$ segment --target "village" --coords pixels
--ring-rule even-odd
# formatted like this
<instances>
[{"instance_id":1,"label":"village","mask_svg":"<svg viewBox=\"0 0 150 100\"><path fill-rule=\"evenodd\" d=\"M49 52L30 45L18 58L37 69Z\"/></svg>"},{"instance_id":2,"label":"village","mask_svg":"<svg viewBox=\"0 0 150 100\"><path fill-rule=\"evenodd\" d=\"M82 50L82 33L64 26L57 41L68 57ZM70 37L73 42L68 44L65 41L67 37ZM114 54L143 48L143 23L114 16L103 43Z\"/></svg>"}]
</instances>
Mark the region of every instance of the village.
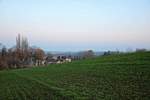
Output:
<instances>
[{"instance_id":1,"label":"village","mask_svg":"<svg viewBox=\"0 0 150 100\"><path fill-rule=\"evenodd\" d=\"M56 64L69 63L73 61L74 60L78 60L88 58L94 57L95 55L95 53L91 50L84 51L72 53L58 53L54 54L50 52L46 52L42 49L38 47L36 47L30 46L27 38L19 34L18 35L16 38L16 45L10 48L6 48L4 45L0 44L0 66L3 66L0 69L15 68L33 67L36 66L43 66L51 64Z\"/></svg>"}]
</instances>

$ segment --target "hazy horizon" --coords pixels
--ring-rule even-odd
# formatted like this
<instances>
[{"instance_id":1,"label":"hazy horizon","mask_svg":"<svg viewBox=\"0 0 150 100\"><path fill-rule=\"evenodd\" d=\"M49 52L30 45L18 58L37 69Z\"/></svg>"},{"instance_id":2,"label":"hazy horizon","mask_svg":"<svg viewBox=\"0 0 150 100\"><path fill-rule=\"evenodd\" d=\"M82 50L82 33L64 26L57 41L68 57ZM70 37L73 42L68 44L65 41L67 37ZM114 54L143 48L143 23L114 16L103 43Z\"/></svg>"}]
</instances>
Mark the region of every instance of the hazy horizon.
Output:
<instances>
[{"instance_id":1,"label":"hazy horizon","mask_svg":"<svg viewBox=\"0 0 150 100\"><path fill-rule=\"evenodd\" d=\"M17 0L0 0L0 43L1 43L8 47L11 47L15 45L16 36L20 33L27 37L31 46L34 45L42 48L47 51L78 51L91 49L96 51L111 50L125 50L129 48L133 49L139 48L143 48L150 49L150 27L149 29L150 23L150 0L62 0Z\"/></svg>"}]
</instances>

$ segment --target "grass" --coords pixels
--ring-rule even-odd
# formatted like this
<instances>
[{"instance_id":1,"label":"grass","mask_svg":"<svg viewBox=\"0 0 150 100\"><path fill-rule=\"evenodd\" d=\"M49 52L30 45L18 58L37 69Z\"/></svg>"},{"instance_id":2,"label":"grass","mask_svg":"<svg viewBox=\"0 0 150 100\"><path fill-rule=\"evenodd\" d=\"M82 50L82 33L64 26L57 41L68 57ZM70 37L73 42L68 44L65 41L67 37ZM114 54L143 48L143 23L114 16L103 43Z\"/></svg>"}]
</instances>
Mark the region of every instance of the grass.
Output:
<instances>
[{"instance_id":1,"label":"grass","mask_svg":"<svg viewBox=\"0 0 150 100\"><path fill-rule=\"evenodd\" d=\"M42 67L22 69L4 71L0 71L0 100L57 100L111 100L109 99L116 100L150 100L150 94L149 96L150 90L150 52L142 52L140 53L133 53L127 54L113 55L84 60L79 61L75 61L71 63L56 65L50 65L46 67Z\"/></svg>"}]
</instances>

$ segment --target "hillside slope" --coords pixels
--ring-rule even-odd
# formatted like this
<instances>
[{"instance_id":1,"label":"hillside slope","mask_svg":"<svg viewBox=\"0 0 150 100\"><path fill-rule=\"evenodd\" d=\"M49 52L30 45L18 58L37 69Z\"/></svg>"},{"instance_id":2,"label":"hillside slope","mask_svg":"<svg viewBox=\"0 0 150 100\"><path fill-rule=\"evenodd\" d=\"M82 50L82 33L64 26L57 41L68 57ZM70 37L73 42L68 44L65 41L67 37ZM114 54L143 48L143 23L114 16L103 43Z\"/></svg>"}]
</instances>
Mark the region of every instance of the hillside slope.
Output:
<instances>
[{"instance_id":1,"label":"hillside slope","mask_svg":"<svg viewBox=\"0 0 150 100\"><path fill-rule=\"evenodd\" d=\"M103 99L124 100L130 99L131 100L137 99L138 100L144 100L150 99L150 94L149 96L150 90L150 52L143 53L133 53L129 54L113 55L102 57L97 58L78 61L66 64L56 65L51 65L47 67L42 67L25 69L21 69L5 71L0 71L0 100L24 100L28 99L41 100L69 100L73 99L77 100L81 99L82 100L99 100Z\"/></svg>"}]
</instances>

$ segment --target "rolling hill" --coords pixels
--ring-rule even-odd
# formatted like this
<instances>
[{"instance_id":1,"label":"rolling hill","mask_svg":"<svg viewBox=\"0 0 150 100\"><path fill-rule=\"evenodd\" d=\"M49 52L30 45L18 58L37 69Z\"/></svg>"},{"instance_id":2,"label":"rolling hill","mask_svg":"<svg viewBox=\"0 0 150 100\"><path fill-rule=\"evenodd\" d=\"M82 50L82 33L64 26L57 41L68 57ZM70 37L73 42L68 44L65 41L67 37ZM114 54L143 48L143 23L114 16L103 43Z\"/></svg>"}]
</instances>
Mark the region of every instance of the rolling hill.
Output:
<instances>
[{"instance_id":1,"label":"rolling hill","mask_svg":"<svg viewBox=\"0 0 150 100\"><path fill-rule=\"evenodd\" d=\"M22 69L0 71L0 100L57 100L104 100L136 100L146 100L150 99L150 94L149 96L150 90L150 52L140 52L138 53L134 53L115 55L103 56L91 59L76 61L70 63L62 64L51 65L44 67L37 67Z\"/></svg>"}]
</instances>

